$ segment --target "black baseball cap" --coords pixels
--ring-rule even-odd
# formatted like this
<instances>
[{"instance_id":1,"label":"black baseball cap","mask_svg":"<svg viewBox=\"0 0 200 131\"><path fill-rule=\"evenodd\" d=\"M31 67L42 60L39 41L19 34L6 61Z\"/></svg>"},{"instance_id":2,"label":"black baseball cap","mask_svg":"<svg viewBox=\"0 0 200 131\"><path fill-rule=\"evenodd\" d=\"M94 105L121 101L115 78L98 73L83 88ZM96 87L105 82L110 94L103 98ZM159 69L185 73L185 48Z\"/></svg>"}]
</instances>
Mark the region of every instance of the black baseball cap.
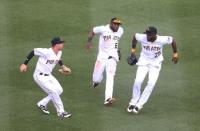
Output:
<instances>
[{"instance_id":1,"label":"black baseball cap","mask_svg":"<svg viewBox=\"0 0 200 131\"><path fill-rule=\"evenodd\" d=\"M157 29L153 26L149 26L144 33L148 35L156 35L157 33Z\"/></svg>"},{"instance_id":2,"label":"black baseball cap","mask_svg":"<svg viewBox=\"0 0 200 131\"><path fill-rule=\"evenodd\" d=\"M115 17L114 16L111 20L111 23L122 24L121 20L119 18Z\"/></svg>"},{"instance_id":3,"label":"black baseball cap","mask_svg":"<svg viewBox=\"0 0 200 131\"><path fill-rule=\"evenodd\" d=\"M52 46L56 45L57 44L63 44L65 41L59 37L54 37L56 38L53 38L51 42Z\"/></svg>"}]
</instances>

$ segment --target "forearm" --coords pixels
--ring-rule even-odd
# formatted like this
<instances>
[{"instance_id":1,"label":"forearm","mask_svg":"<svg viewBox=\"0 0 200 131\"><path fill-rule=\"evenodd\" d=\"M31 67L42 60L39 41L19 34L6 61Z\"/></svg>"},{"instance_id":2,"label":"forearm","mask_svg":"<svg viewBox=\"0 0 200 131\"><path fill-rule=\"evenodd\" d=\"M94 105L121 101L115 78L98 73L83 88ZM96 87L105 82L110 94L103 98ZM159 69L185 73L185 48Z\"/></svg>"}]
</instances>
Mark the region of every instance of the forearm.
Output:
<instances>
[{"instance_id":1,"label":"forearm","mask_svg":"<svg viewBox=\"0 0 200 131\"><path fill-rule=\"evenodd\" d=\"M34 51L31 51L28 55L25 61L24 62L25 65L27 65L30 60L31 60L34 55Z\"/></svg>"},{"instance_id":2,"label":"forearm","mask_svg":"<svg viewBox=\"0 0 200 131\"><path fill-rule=\"evenodd\" d=\"M94 36L95 35L93 31L90 31L88 35L88 43L92 42L92 40Z\"/></svg>"},{"instance_id":3,"label":"forearm","mask_svg":"<svg viewBox=\"0 0 200 131\"><path fill-rule=\"evenodd\" d=\"M132 41L132 46L131 53L134 54L135 54L136 50L137 41L134 35Z\"/></svg>"},{"instance_id":4,"label":"forearm","mask_svg":"<svg viewBox=\"0 0 200 131\"><path fill-rule=\"evenodd\" d=\"M60 66L63 66L63 61L61 60L59 60L58 63Z\"/></svg>"},{"instance_id":5,"label":"forearm","mask_svg":"<svg viewBox=\"0 0 200 131\"><path fill-rule=\"evenodd\" d=\"M177 41L173 40L172 45L172 49L174 54L179 52L177 50L176 42Z\"/></svg>"}]
</instances>

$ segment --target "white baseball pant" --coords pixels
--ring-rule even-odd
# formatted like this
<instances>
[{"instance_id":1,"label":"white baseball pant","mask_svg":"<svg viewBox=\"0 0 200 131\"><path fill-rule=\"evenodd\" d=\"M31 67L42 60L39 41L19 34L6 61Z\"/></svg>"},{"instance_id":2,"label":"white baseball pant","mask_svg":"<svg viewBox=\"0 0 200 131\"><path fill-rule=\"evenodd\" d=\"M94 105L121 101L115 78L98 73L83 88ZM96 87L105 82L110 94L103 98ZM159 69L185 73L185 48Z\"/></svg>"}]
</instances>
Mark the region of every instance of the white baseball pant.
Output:
<instances>
[{"instance_id":1,"label":"white baseball pant","mask_svg":"<svg viewBox=\"0 0 200 131\"><path fill-rule=\"evenodd\" d=\"M54 107L55 107L57 112L59 113L64 112L64 107L61 99L60 96L62 94L63 90L61 86L57 80L54 76L50 74L49 76L40 75L39 73L35 72L33 76L35 81L43 91L47 93L48 95L37 103L38 105L42 105L47 106L47 105L51 100L53 103Z\"/></svg>"},{"instance_id":2,"label":"white baseball pant","mask_svg":"<svg viewBox=\"0 0 200 131\"><path fill-rule=\"evenodd\" d=\"M137 106L140 110L143 106L148 100L153 90L155 85L158 78L161 67L161 66L144 65L138 65L138 69L137 70L135 82L133 86L133 89L132 98L129 104L132 105L134 105ZM148 72L148 81L146 87L145 87L143 92L141 94L141 85L143 82Z\"/></svg>"},{"instance_id":3,"label":"white baseball pant","mask_svg":"<svg viewBox=\"0 0 200 131\"><path fill-rule=\"evenodd\" d=\"M105 102L108 99L113 97L113 93L114 79L115 74L116 70L117 63L115 59L113 58L109 59L98 59L95 64L93 75L93 82L97 82L99 83L101 82L103 78L103 73L105 69L106 71L106 80L105 97Z\"/></svg>"}]
</instances>

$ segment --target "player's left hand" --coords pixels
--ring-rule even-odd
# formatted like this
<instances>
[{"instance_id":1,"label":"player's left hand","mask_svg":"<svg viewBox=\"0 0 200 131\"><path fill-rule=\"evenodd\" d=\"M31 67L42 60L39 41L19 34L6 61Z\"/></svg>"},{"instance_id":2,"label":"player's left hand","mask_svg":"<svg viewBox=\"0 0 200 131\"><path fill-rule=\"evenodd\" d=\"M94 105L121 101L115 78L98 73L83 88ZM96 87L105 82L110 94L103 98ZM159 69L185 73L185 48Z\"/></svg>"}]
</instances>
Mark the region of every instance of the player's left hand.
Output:
<instances>
[{"instance_id":1,"label":"player's left hand","mask_svg":"<svg viewBox=\"0 0 200 131\"><path fill-rule=\"evenodd\" d=\"M64 65L62 65L60 69L58 71L62 74L66 76L66 75L70 75L71 73L71 69L67 67Z\"/></svg>"},{"instance_id":2,"label":"player's left hand","mask_svg":"<svg viewBox=\"0 0 200 131\"><path fill-rule=\"evenodd\" d=\"M130 65L135 65L138 61L135 55L136 54L131 54L131 55L127 57L127 63Z\"/></svg>"},{"instance_id":3,"label":"player's left hand","mask_svg":"<svg viewBox=\"0 0 200 131\"><path fill-rule=\"evenodd\" d=\"M178 61L178 53L174 53L172 59L172 61L175 65Z\"/></svg>"}]
</instances>

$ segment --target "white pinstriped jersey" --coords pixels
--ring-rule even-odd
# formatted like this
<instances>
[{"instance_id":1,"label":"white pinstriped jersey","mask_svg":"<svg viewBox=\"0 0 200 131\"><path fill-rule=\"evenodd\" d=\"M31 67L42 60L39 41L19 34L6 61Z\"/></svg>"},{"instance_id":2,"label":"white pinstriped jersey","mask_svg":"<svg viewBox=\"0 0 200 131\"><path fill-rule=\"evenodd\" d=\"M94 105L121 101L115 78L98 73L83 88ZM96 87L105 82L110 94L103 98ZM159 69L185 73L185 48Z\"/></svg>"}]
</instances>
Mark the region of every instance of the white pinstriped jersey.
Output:
<instances>
[{"instance_id":1,"label":"white pinstriped jersey","mask_svg":"<svg viewBox=\"0 0 200 131\"><path fill-rule=\"evenodd\" d=\"M119 27L118 31L117 32L113 32L110 28L110 25L105 25L107 26L98 26L93 28L93 32L100 35L99 40L99 51L98 58L108 58L110 56L114 57L114 59L115 57L117 61L118 59L118 55L117 53L119 41L124 32L122 27Z\"/></svg>"},{"instance_id":2,"label":"white pinstriped jersey","mask_svg":"<svg viewBox=\"0 0 200 131\"><path fill-rule=\"evenodd\" d=\"M37 72L41 72L47 74L51 74L52 71L55 66L61 58L62 52L63 51L59 51L56 55L55 52L51 49L53 48L35 48L34 51L34 55L39 57L37 63L35 70Z\"/></svg>"},{"instance_id":3,"label":"white pinstriped jersey","mask_svg":"<svg viewBox=\"0 0 200 131\"><path fill-rule=\"evenodd\" d=\"M162 50L164 45L167 44L172 44L173 38L170 36L161 36L157 35L157 39L153 42L148 41L147 39L147 35L145 34L136 33L135 36L136 40L141 44L142 49L140 54L140 58L138 64L139 65L145 65L147 63L151 62L151 63L156 61L158 62L162 62L163 60Z\"/></svg>"}]
</instances>

